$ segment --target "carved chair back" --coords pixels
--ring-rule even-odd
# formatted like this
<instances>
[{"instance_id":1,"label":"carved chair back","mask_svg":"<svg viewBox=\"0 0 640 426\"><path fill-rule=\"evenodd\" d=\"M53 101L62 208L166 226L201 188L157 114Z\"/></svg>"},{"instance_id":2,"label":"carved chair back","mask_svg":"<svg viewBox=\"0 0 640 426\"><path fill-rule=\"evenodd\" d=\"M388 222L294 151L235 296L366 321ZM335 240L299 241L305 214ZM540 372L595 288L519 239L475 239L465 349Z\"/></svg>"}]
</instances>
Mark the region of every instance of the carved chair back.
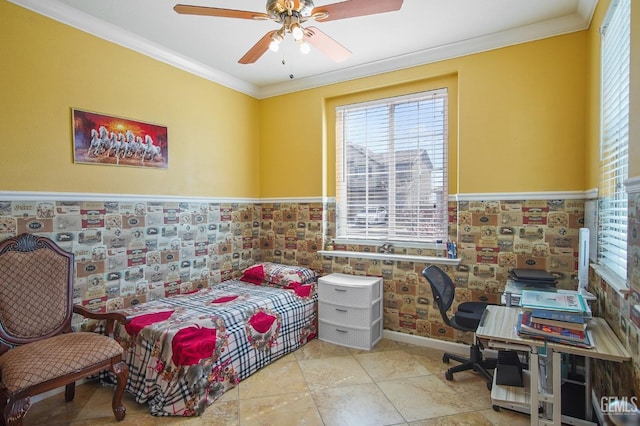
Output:
<instances>
[{"instance_id":1,"label":"carved chair back","mask_svg":"<svg viewBox=\"0 0 640 426\"><path fill-rule=\"evenodd\" d=\"M71 323L73 304L73 254L64 251L48 239L29 234L22 235L0 242L0 354L13 347L71 331Z\"/></svg>"}]
</instances>

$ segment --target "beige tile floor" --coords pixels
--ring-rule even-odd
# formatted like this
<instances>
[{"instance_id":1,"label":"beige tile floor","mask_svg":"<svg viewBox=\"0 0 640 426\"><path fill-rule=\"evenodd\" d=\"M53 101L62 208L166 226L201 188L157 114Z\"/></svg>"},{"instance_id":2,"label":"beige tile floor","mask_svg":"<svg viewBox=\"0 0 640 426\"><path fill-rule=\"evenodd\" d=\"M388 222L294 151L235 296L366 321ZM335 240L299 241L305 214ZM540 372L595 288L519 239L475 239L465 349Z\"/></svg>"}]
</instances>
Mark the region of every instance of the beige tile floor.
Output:
<instances>
[{"instance_id":1,"label":"beige tile floor","mask_svg":"<svg viewBox=\"0 0 640 426\"><path fill-rule=\"evenodd\" d=\"M372 351L359 351L323 342L316 339L297 351L284 357L245 380L209 407L202 416L190 418L151 416L144 405L137 404L131 396L126 393L124 400L128 415L119 425L310 425L421 425L528 425L530 420L527 415L503 410L497 412L492 409L490 395L483 378L472 372L455 373L454 381L445 381L441 351L386 340L382 340ZM25 417L25 425L99 425L116 423L111 411L112 387L90 382L77 387L75 400L66 404L62 393L35 403Z\"/></svg>"}]
</instances>

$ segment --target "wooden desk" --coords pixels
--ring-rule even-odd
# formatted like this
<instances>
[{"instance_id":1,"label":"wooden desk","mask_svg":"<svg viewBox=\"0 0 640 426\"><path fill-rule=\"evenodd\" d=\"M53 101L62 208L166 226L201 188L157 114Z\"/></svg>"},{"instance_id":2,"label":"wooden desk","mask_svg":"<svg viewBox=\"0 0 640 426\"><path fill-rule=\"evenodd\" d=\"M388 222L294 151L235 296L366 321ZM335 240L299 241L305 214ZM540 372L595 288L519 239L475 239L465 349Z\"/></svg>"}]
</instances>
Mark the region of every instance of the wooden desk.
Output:
<instances>
[{"instance_id":1,"label":"wooden desk","mask_svg":"<svg viewBox=\"0 0 640 426\"><path fill-rule=\"evenodd\" d=\"M538 413L538 402L546 402L553 405L552 419L540 419L536 416L531 416L531 424L559 424L563 422L574 424L591 424L580 420L572 421L561 414L560 388L561 384L561 354L571 354L585 357L585 396L586 410L591 413L591 390L589 364L591 358L620 362L631 359L630 354L619 341L611 329L603 318L594 318L588 325L593 337L594 348L589 349L538 340L519 337L515 328L520 308L490 305L485 312L482 320L476 332L476 338L488 341L489 346L498 349L526 350L530 352L530 362L531 368L529 374L529 393L528 398L515 398L521 404L529 402L529 413ZM532 367L538 365L538 353L540 348L546 348L546 358L550 360L551 382L547 375L547 384L551 385L551 392L540 392L541 385L538 369ZM505 394L509 397L518 390L508 386ZM495 389L498 392L505 389Z\"/></svg>"}]
</instances>

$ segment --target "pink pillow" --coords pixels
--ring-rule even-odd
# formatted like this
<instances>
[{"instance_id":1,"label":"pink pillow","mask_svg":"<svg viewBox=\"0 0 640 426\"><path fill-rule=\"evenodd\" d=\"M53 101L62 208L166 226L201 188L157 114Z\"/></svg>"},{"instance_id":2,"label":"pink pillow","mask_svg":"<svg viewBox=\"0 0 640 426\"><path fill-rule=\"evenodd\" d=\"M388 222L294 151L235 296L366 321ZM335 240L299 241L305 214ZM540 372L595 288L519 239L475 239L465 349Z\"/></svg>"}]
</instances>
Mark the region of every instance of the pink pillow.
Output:
<instances>
[{"instance_id":1,"label":"pink pillow","mask_svg":"<svg viewBox=\"0 0 640 426\"><path fill-rule=\"evenodd\" d=\"M205 358L211 357L215 349L216 343L216 330L211 328L206 328L197 326L193 326L179 330L172 339L172 349L173 353L172 357L173 363L177 366L187 366L196 364Z\"/></svg>"},{"instance_id":2,"label":"pink pillow","mask_svg":"<svg viewBox=\"0 0 640 426\"><path fill-rule=\"evenodd\" d=\"M244 275L239 279L242 281L250 283L257 285L262 285L264 282L264 280L249 276L244 276Z\"/></svg>"},{"instance_id":3,"label":"pink pillow","mask_svg":"<svg viewBox=\"0 0 640 426\"><path fill-rule=\"evenodd\" d=\"M240 280L259 285L265 285L283 287L292 282L298 282L308 284L316 281L317 277L316 272L305 267L291 265L287 265L269 262L262 262L249 267L244 270Z\"/></svg>"},{"instance_id":4,"label":"pink pillow","mask_svg":"<svg viewBox=\"0 0 640 426\"><path fill-rule=\"evenodd\" d=\"M265 276L264 269L263 265L259 264L248 268L243 271L243 275L240 279L243 281L258 285L260 285L263 283Z\"/></svg>"}]
</instances>

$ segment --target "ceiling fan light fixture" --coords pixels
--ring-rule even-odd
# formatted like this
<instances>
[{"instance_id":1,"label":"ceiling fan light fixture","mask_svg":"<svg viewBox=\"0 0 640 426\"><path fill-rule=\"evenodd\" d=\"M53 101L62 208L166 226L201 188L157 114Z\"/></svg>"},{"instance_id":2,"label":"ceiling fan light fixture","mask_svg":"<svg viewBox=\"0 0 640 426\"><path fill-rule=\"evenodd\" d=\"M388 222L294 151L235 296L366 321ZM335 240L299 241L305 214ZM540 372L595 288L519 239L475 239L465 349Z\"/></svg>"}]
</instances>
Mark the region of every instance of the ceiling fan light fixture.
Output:
<instances>
[{"instance_id":1,"label":"ceiling fan light fixture","mask_svg":"<svg viewBox=\"0 0 640 426\"><path fill-rule=\"evenodd\" d=\"M281 41L282 43L284 33L283 28L279 30L274 32L271 36L271 41L269 45L269 49L274 52L278 52Z\"/></svg>"},{"instance_id":2,"label":"ceiling fan light fixture","mask_svg":"<svg viewBox=\"0 0 640 426\"><path fill-rule=\"evenodd\" d=\"M291 32L293 39L297 42L303 39L304 35L303 29L302 29L301 25L297 22L292 22L289 27L289 31Z\"/></svg>"},{"instance_id":3,"label":"ceiling fan light fixture","mask_svg":"<svg viewBox=\"0 0 640 426\"><path fill-rule=\"evenodd\" d=\"M310 53L311 48L309 44L307 42L303 41L300 44L300 49L301 53L306 55L306 54Z\"/></svg>"},{"instance_id":4,"label":"ceiling fan light fixture","mask_svg":"<svg viewBox=\"0 0 640 426\"><path fill-rule=\"evenodd\" d=\"M277 52L279 49L279 47L280 43L275 40L272 40L269 45L269 50L273 52Z\"/></svg>"}]
</instances>

